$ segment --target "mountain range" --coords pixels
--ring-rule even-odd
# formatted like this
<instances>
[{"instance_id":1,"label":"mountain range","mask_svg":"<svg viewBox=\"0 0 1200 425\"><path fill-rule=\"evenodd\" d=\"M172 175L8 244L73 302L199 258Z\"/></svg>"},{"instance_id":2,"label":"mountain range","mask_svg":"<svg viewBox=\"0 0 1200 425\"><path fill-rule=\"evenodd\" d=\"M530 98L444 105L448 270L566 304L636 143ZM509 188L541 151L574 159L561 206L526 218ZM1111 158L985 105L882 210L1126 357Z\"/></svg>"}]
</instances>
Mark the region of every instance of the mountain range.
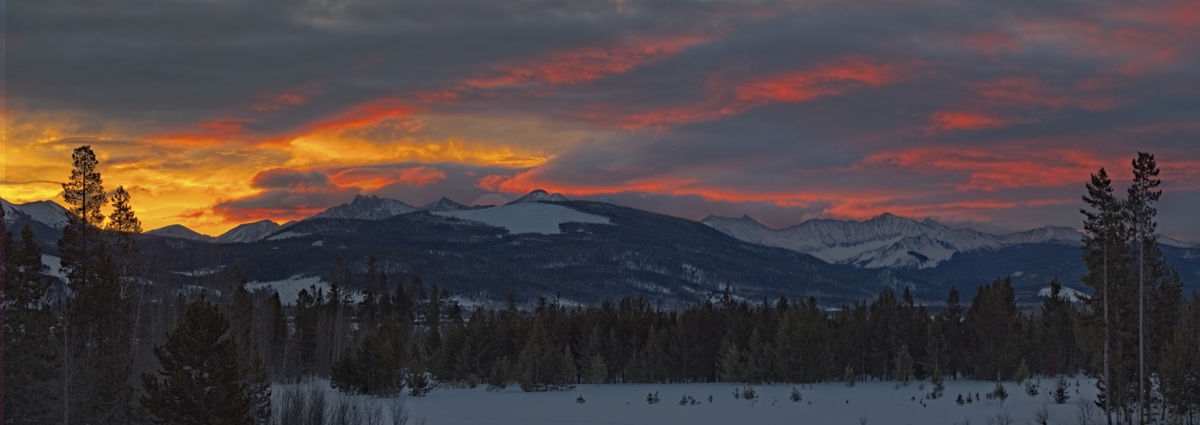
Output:
<instances>
[{"instance_id":1,"label":"mountain range","mask_svg":"<svg viewBox=\"0 0 1200 425\"><path fill-rule=\"evenodd\" d=\"M772 229L747 216L732 218L710 216L699 222L624 207L610 201L575 201L539 190L501 206L466 206L445 198L417 208L387 197L363 196L299 221L280 225L267 220L240 225L217 237L200 234L178 224L145 232L141 240L156 263L165 267L153 280L203 286L215 271L236 266L260 287L277 288L304 276L327 276L335 258L342 258L355 275L365 272L365 258L375 256L394 282L416 276L451 287L467 299L496 302L512 292L527 298L557 294L581 304L626 295L640 295L664 304L683 303L717 296L727 285L744 299L814 297L827 306L872 296L884 287L913 289L920 299L937 304L951 285L958 285L969 298L975 286L1002 276L1012 276L1020 298L1033 301L1053 277L1060 277L1068 287L1087 292L1077 278L1085 272L1078 249L1083 235L1072 228L1051 226L1003 235L947 227L929 219L918 221L885 213L867 221L811 220L781 230ZM2 200L10 231L29 222L51 256L57 251L53 244L66 222L66 210L50 201L14 205ZM1161 246L1191 289L1200 283L1200 247L1162 237Z\"/></svg>"}]
</instances>

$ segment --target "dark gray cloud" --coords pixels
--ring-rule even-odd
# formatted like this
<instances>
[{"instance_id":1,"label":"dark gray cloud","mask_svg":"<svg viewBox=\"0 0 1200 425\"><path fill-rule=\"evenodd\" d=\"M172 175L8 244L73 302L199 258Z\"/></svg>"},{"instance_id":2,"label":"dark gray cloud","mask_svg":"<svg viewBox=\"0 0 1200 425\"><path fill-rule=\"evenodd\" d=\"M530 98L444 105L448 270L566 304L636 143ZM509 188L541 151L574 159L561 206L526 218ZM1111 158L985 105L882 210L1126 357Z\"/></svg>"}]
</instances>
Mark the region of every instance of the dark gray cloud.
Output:
<instances>
[{"instance_id":1,"label":"dark gray cloud","mask_svg":"<svg viewBox=\"0 0 1200 425\"><path fill-rule=\"evenodd\" d=\"M114 121L148 138L184 135L211 145L234 139L273 144L335 124L419 113L440 139L537 149L552 159L534 168L471 165L439 158L425 163L382 158L374 163L300 166L283 174L262 163L253 185L266 190L255 197L218 204L219 211L296 211L339 203L358 193L375 193L418 205L445 196L465 204L501 189L508 198L540 186L584 198L607 194L625 204L688 217L749 214L777 228L815 217L867 217L884 211L1000 230L1078 224L1078 199L1087 173L1103 166L1122 171L1137 150L1158 152L1167 185L1161 214L1164 231L1200 238L1200 224L1183 217L1200 187L1200 162L1200 25L1195 2L1168 0L1146 5L1115 1L914 2L658 1L183 1L143 0L117 1L17 0L8 4L8 108L18 114L64 111L80 116L78 132L102 132ZM415 129L368 125L342 132L381 144L409 142ZM517 138L493 123L531 121L539 123ZM454 130L466 119L489 120L496 134L477 128ZM524 137L539 127L553 128L552 137ZM479 183L486 176L509 182L503 189ZM381 100L398 111L379 112Z\"/></svg>"}]
</instances>

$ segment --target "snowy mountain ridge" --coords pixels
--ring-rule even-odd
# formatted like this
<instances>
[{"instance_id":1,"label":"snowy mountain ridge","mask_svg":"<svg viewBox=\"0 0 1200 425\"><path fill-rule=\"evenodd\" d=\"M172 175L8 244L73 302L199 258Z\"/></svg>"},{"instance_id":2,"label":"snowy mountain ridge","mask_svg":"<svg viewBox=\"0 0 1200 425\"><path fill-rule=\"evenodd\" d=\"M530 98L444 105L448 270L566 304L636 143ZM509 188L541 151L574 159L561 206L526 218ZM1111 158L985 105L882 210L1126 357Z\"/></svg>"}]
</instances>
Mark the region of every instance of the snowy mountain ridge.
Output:
<instances>
[{"instance_id":1,"label":"snowy mountain ridge","mask_svg":"<svg viewBox=\"0 0 1200 425\"><path fill-rule=\"evenodd\" d=\"M422 206L419 209L423 211L431 212L457 211L467 209L468 207L462 204L456 202L445 197L442 197L438 200Z\"/></svg>"},{"instance_id":2,"label":"snowy mountain ridge","mask_svg":"<svg viewBox=\"0 0 1200 425\"><path fill-rule=\"evenodd\" d=\"M216 240L214 237L196 232L182 225L175 224L144 232L145 234L163 237L212 242Z\"/></svg>"},{"instance_id":3,"label":"snowy mountain ridge","mask_svg":"<svg viewBox=\"0 0 1200 425\"><path fill-rule=\"evenodd\" d=\"M398 200L373 196L356 195L351 203L330 208L306 219L326 218L343 219L380 220L406 213L416 211L418 209Z\"/></svg>"},{"instance_id":4,"label":"snowy mountain ridge","mask_svg":"<svg viewBox=\"0 0 1200 425\"><path fill-rule=\"evenodd\" d=\"M53 201L48 200L31 202L17 205L4 200L0 198L0 205L3 209L5 214L4 220L6 224L16 223L20 219L41 223L51 228L60 230L66 227L67 223L67 210Z\"/></svg>"},{"instance_id":5,"label":"snowy mountain ridge","mask_svg":"<svg viewBox=\"0 0 1200 425\"><path fill-rule=\"evenodd\" d=\"M282 226L269 220L263 220L256 222L242 224L222 234L214 240L218 243L245 243L257 241L262 239L281 228Z\"/></svg>"},{"instance_id":6,"label":"snowy mountain ridge","mask_svg":"<svg viewBox=\"0 0 1200 425\"><path fill-rule=\"evenodd\" d=\"M516 200L509 202L507 205L526 203L532 203L545 201L554 202L565 202L570 200L559 193L548 194L545 190L540 189L536 189Z\"/></svg>"},{"instance_id":7,"label":"snowy mountain ridge","mask_svg":"<svg viewBox=\"0 0 1200 425\"><path fill-rule=\"evenodd\" d=\"M862 268L931 268L951 258L955 253L982 250L992 250L1008 246L1027 243L1042 243L1079 246L1083 235L1073 228L1052 226L1004 235L987 234L970 229L951 229L930 219L919 222L885 213L867 221L820 219L810 220L794 226L778 230L772 229L747 216L733 218L709 216L702 223L740 240L761 245L784 248L812 255L829 263L850 265Z\"/></svg>"}]
</instances>

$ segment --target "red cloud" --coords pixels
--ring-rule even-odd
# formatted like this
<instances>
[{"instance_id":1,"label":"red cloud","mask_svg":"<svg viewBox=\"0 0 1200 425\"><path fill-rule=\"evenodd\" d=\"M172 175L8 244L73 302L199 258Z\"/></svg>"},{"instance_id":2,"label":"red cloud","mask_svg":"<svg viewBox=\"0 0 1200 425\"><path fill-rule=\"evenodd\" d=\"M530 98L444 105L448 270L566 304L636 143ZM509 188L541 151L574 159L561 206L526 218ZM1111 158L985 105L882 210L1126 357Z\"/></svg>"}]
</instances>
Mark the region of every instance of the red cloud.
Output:
<instances>
[{"instance_id":1,"label":"red cloud","mask_svg":"<svg viewBox=\"0 0 1200 425\"><path fill-rule=\"evenodd\" d=\"M498 175L489 175L481 178L477 181L476 187L493 192L499 192L502 188L504 184L510 177Z\"/></svg>"},{"instance_id":2,"label":"red cloud","mask_svg":"<svg viewBox=\"0 0 1200 425\"><path fill-rule=\"evenodd\" d=\"M866 158L862 163L867 166L892 166L927 174L966 174L966 180L950 185L958 190L965 191L1036 187L1052 187L1078 185L1083 178L1109 162L1088 151L1074 148L1060 148L1033 146L1009 145L982 148L938 147L920 147L875 154Z\"/></svg>"},{"instance_id":3,"label":"red cloud","mask_svg":"<svg viewBox=\"0 0 1200 425\"><path fill-rule=\"evenodd\" d=\"M315 82L306 84L289 91L272 95L263 95L258 97L264 99L253 106L253 109L265 113L275 112L306 104L309 102L321 84L320 82Z\"/></svg>"},{"instance_id":4,"label":"red cloud","mask_svg":"<svg viewBox=\"0 0 1200 425\"><path fill-rule=\"evenodd\" d=\"M1028 122L1029 121L1001 117L990 114L977 112L947 111L937 111L929 117L930 124L927 129L930 133L947 132L959 130L979 130L1000 128L1016 123Z\"/></svg>"},{"instance_id":5,"label":"red cloud","mask_svg":"<svg viewBox=\"0 0 1200 425\"><path fill-rule=\"evenodd\" d=\"M771 102L804 102L823 96L840 94L860 84L875 86L888 84L899 80L900 76L896 67L888 65L877 65L867 59L859 57L848 57L836 62L823 64L812 69L769 76L744 83L734 89L735 98L739 101L755 104Z\"/></svg>"},{"instance_id":6,"label":"red cloud","mask_svg":"<svg viewBox=\"0 0 1200 425\"><path fill-rule=\"evenodd\" d=\"M489 75L466 80L466 85L479 88L491 88L505 86L518 86L534 84L570 85L598 80L609 75L626 73L643 64L676 54L692 46L709 41L711 37L701 36L686 36L662 39L648 40L638 40L625 44L593 46L575 50L569 50L552 53L547 58L534 60L515 65L509 64L498 65Z\"/></svg>"},{"instance_id":7,"label":"red cloud","mask_svg":"<svg viewBox=\"0 0 1200 425\"><path fill-rule=\"evenodd\" d=\"M983 97L994 100L1021 104L1047 106L1053 108L1063 108L1068 107L1092 110L1102 110L1114 108L1119 104L1118 100L1108 95L1088 93L1083 91L1044 86L1036 78L1028 77L1020 78L1001 78L989 82L973 83L970 86Z\"/></svg>"},{"instance_id":8,"label":"red cloud","mask_svg":"<svg viewBox=\"0 0 1200 425\"><path fill-rule=\"evenodd\" d=\"M746 80L735 84L730 89L720 89L708 100L698 105L669 108L617 117L619 124L626 128L640 128L665 124L681 124L716 119L721 117L741 114L752 108L776 102L805 102L828 96L839 95L862 86L880 86L900 81L913 64L895 65L879 65L870 59L854 56L850 56L819 65L811 69L770 75ZM593 118L610 119L606 115L593 112Z\"/></svg>"}]
</instances>

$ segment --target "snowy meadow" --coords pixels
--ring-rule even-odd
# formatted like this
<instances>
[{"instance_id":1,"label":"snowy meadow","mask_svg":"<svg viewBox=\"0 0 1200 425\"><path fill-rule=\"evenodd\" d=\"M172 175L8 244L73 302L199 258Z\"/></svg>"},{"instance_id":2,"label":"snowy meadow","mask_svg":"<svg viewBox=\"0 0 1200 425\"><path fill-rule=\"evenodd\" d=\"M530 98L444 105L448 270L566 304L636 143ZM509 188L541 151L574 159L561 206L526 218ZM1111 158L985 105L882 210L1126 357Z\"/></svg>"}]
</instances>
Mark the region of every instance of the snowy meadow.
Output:
<instances>
[{"instance_id":1,"label":"snowy meadow","mask_svg":"<svg viewBox=\"0 0 1200 425\"><path fill-rule=\"evenodd\" d=\"M392 424L393 407L402 400L408 412L410 425L423 422L430 425L505 424L771 424L775 423L904 425L911 424L1100 424L1103 414L1092 402L1096 395L1094 379L1068 378L1067 399L1061 404L1055 403L1052 396L1057 380L1042 378L1038 395L1030 396L1023 385L1012 382L1002 383L1008 395L1004 402L987 396L996 389L996 383L964 380L947 380L945 396L938 399L926 399L931 390L929 382L917 382L897 388L894 382L868 381L849 387L839 383L751 386L758 397L749 401L741 394L747 386L724 383L688 384L641 384L579 385L574 390L527 393L515 388L489 392L483 387L438 389L423 397L383 398L344 395L330 388L327 381L314 381L310 386L324 390L328 423ZM338 405L371 411L376 409L380 415L362 414L354 421L338 420ZM285 393L297 385L275 386L277 404ZM793 401L793 388L800 393L799 401ZM655 393L658 401L652 404L648 400Z\"/></svg>"}]
</instances>

